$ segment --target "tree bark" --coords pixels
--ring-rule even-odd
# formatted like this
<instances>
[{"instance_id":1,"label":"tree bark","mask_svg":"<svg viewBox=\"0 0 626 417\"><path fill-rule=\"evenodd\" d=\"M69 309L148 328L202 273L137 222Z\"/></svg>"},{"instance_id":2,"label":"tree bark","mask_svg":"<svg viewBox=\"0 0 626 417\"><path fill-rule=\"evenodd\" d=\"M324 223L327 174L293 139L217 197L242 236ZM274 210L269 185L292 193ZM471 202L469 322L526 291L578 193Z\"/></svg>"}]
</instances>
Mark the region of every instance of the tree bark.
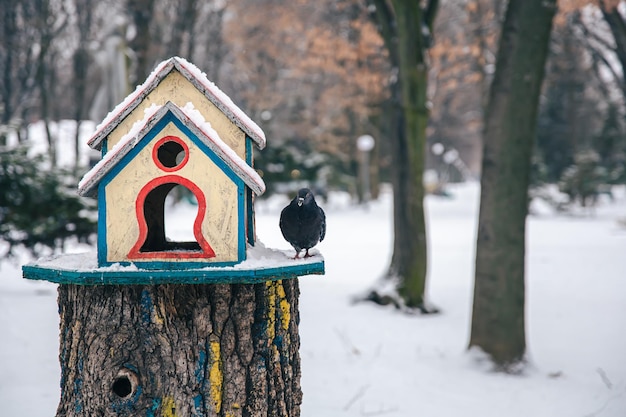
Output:
<instances>
[{"instance_id":1,"label":"tree bark","mask_svg":"<svg viewBox=\"0 0 626 417\"><path fill-rule=\"evenodd\" d=\"M177 15L174 23L171 28L172 32L171 39L169 43L167 56L181 56L190 60L192 59L194 30L196 19L198 14L196 0L186 0L178 7L182 8L181 12ZM183 48L186 44L187 48Z\"/></svg>"},{"instance_id":2,"label":"tree bark","mask_svg":"<svg viewBox=\"0 0 626 417\"><path fill-rule=\"evenodd\" d=\"M399 187L395 189L399 195L398 202L402 204L399 215L396 240L390 269L401 277L398 290L407 306L420 308L425 311L424 296L427 272L427 240L425 223L423 174L425 157L426 131L428 116L426 87L428 71L424 57L426 47L421 35L423 15L418 2L394 1L398 35L398 56L403 118L403 134L398 139L405 158L406 175L399 178Z\"/></svg>"},{"instance_id":3,"label":"tree bark","mask_svg":"<svg viewBox=\"0 0 626 417\"><path fill-rule=\"evenodd\" d=\"M298 279L258 284L170 285L138 286L82 286L63 284L59 286L59 303L61 336L60 357L62 373L61 387L62 391L57 416L283 416L296 417L300 415L301 398L298 322Z\"/></svg>"},{"instance_id":4,"label":"tree bark","mask_svg":"<svg viewBox=\"0 0 626 417\"><path fill-rule=\"evenodd\" d=\"M620 63L622 69L621 84L622 94L624 103L626 104L626 75L624 75L626 71L626 20L620 12L616 4L607 4L607 1L602 0L599 3L600 9L606 22L609 26L615 42L615 46L614 51Z\"/></svg>"},{"instance_id":5,"label":"tree bark","mask_svg":"<svg viewBox=\"0 0 626 417\"><path fill-rule=\"evenodd\" d=\"M427 240L424 207L424 195L423 176L426 142L426 130L429 114L427 99L428 65L425 55L431 41L423 30L432 28L438 5L438 0L429 0L423 8L419 2L402 0L371 0L375 7L380 32L385 42L391 63L398 70L398 82L392 84L391 99L398 113L393 119L399 124L392 130L391 147L394 168L392 177L394 192L394 249L388 273L389 279L398 279L397 289L404 306L418 309L425 313L437 310L427 308L424 298L427 274ZM379 296L373 291L367 299L380 300Z\"/></svg>"},{"instance_id":6,"label":"tree bark","mask_svg":"<svg viewBox=\"0 0 626 417\"><path fill-rule=\"evenodd\" d=\"M153 41L150 30L150 24L153 20L153 16L155 0L127 0L126 7L129 14L136 29L135 37L129 41L129 45L136 55L136 64L134 73L130 77L131 85L138 84L145 80L149 74L153 63L150 60L150 48Z\"/></svg>"},{"instance_id":7,"label":"tree bark","mask_svg":"<svg viewBox=\"0 0 626 417\"><path fill-rule=\"evenodd\" d=\"M470 345L479 347L492 357L496 364L505 368L523 361L526 347L525 336L525 222L528 206L528 190L531 157L535 136L538 102L548 48L553 16L556 10L556 0L511 0L508 7L500 41L495 74L491 87L485 122L479 225L477 244L474 297Z\"/></svg>"},{"instance_id":8,"label":"tree bark","mask_svg":"<svg viewBox=\"0 0 626 417\"><path fill-rule=\"evenodd\" d=\"M74 113L74 119L76 123L76 129L74 137L74 149L75 153L74 170L77 173L80 165L80 129L82 121L86 112L87 97L88 71L90 60L88 45L90 41L90 32L92 24L92 3L89 1L80 2L76 1L76 23L79 35L78 45L73 55L73 69L74 77L73 84L74 102L75 106Z\"/></svg>"},{"instance_id":9,"label":"tree bark","mask_svg":"<svg viewBox=\"0 0 626 417\"><path fill-rule=\"evenodd\" d=\"M8 125L13 116L13 60L18 48L15 41L18 34L16 22L17 16L16 10L17 2L13 0L7 0L1 8L3 25L2 36L4 47L0 49L0 53L2 53L3 61L0 65L2 66L2 85L0 85L0 91L2 95L2 110L0 121L1 124ZM0 145L6 145L5 137L3 136Z\"/></svg>"}]
</instances>

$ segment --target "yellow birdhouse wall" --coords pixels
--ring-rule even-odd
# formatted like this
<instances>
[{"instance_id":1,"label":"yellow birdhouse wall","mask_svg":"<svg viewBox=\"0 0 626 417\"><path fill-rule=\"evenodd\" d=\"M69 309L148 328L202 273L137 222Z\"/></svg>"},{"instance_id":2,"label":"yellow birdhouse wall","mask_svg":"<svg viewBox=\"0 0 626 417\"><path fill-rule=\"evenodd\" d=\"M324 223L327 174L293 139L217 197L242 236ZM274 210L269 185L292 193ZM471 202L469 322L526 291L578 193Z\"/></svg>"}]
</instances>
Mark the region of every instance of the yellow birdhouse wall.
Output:
<instances>
[{"instance_id":1,"label":"yellow birdhouse wall","mask_svg":"<svg viewBox=\"0 0 626 417\"><path fill-rule=\"evenodd\" d=\"M184 178L194 184L205 199L206 205L203 213L198 213L203 219L201 223L201 233L214 252L214 256L207 258L192 258L196 262L238 262L239 237L238 232L240 212L237 207L243 202L237 185L200 148L172 123L168 123L163 130L134 156L119 174L106 184L104 192L106 204L106 259L108 263L137 261L139 257L130 255L140 236L141 207L137 206L137 200L142 190L154 179L176 177ZM155 145L163 138L169 136L178 138L185 143L189 151L188 159L183 167L173 172L165 172L157 166L153 157ZM161 252L149 253L143 252L141 256L143 260L158 259L170 262L187 262L191 259ZM204 209L200 203L198 209Z\"/></svg>"}]
</instances>

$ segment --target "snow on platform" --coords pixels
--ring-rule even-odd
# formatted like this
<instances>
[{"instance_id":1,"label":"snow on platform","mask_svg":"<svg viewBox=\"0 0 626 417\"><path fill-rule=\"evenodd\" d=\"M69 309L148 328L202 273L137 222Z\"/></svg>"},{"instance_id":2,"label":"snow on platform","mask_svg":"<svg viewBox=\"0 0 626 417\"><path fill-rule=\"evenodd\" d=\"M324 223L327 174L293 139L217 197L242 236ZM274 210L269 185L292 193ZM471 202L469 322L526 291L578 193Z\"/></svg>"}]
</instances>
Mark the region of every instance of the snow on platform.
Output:
<instances>
[{"instance_id":1,"label":"snow on platform","mask_svg":"<svg viewBox=\"0 0 626 417\"><path fill-rule=\"evenodd\" d=\"M23 277L32 280L44 280L52 282L85 285L117 285L154 284L173 283L177 284L252 283L295 278L299 276L315 274L320 275L324 274L324 258L318 251L312 250L312 257L293 259L294 252L266 248L258 241L254 247L248 247L247 254L249 259L232 266L210 266L181 270L162 269L158 270L141 269L132 263L124 265L118 263L111 266L98 267L96 251L76 254L66 254L43 258L33 263L23 266Z\"/></svg>"}]
</instances>

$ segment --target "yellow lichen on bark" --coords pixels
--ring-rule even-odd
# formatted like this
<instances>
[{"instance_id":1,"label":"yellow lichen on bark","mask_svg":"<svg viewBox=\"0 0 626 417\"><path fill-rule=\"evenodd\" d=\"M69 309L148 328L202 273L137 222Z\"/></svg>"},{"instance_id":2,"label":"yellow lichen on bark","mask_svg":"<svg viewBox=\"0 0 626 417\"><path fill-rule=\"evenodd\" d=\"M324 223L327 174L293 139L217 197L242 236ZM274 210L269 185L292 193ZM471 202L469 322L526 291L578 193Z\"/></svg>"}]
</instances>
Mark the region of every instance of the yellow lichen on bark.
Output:
<instances>
[{"instance_id":1,"label":"yellow lichen on bark","mask_svg":"<svg viewBox=\"0 0 626 417\"><path fill-rule=\"evenodd\" d=\"M171 397L167 396L163 398L162 403L162 416L165 417L178 417L176 413L176 407L174 399Z\"/></svg>"},{"instance_id":2,"label":"yellow lichen on bark","mask_svg":"<svg viewBox=\"0 0 626 417\"><path fill-rule=\"evenodd\" d=\"M282 281L268 281L266 284L268 292L267 291L268 307L268 338L273 339L276 331L275 327L276 323L277 306L280 309L281 315L280 314L281 325L284 330L288 329L291 318L290 305L286 298L286 293Z\"/></svg>"},{"instance_id":3,"label":"yellow lichen on bark","mask_svg":"<svg viewBox=\"0 0 626 417\"><path fill-rule=\"evenodd\" d=\"M225 417L234 417L238 414L236 412L230 411L226 411L225 413ZM241 407L239 403L233 403L232 405L232 409L237 410L241 409Z\"/></svg>"},{"instance_id":4,"label":"yellow lichen on bark","mask_svg":"<svg viewBox=\"0 0 626 417\"><path fill-rule=\"evenodd\" d=\"M153 317L154 323L159 325L162 326L164 325L164 321L160 314L159 313L158 307L155 304L153 311Z\"/></svg>"},{"instance_id":5,"label":"yellow lichen on bark","mask_svg":"<svg viewBox=\"0 0 626 417\"><path fill-rule=\"evenodd\" d=\"M223 385L223 375L222 370L220 345L218 341L210 341L211 357L211 365L209 371L210 391L211 399L215 407L215 411L219 413L221 409Z\"/></svg>"},{"instance_id":6,"label":"yellow lichen on bark","mask_svg":"<svg viewBox=\"0 0 626 417\"><path fill-rule=\"evenodd\" d=\"M276 290L275 283L271 281L266 281L267 293L268 306L267 319L268 323L267 328L268 341L271 343L275 336L276 310Z\"/></svg>"},{"instance_id":7,"label":"yellow lichen on bark","mask_svg":"<svg viewBox=\"0 0 626 417\"><path fill-rule=\"evenodd\" d=\"M290 309L290 305L286 298L286 294L283 286L282 281L276 281L276 288L277 296L280 298L279 305L281 312L281 316L282 328L287 331L291 317Z\"/></svg>"}]
</instances>

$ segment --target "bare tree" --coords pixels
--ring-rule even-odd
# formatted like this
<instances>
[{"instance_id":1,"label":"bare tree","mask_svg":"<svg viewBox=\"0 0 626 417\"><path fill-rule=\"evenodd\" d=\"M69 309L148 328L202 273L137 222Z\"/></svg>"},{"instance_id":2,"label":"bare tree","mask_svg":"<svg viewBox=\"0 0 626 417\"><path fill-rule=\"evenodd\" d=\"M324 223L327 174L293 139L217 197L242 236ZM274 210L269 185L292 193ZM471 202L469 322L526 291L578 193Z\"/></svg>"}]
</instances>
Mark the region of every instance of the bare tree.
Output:
<instances>
[{"instance_id":1,"label":"bare tree","mask_svg":"<svg viewBox=\"0 0 626 417\"><path fill-rule=\"evenodd\" d=\"M390 84L392 105L390 119L394 121L395 126L390 139L393 167L392 182L394 190L394 242L392 259L386 278L394 281L401 300L395 302L410 308L416 308L425 313L437 311L426 304L424 297L427 274L427 241L424 208L424 193L423 174L425 163L426 131L429 115L427 91L428 81L428 64L427 51L432 40L431 33L439 2L435 0L429 0L424 7L419 2L395 0L374 0L373 3L380 32L385 42L392 67L397 71L397 78ZM380 302L380 295L374 289L367 298Z\"/></svg>"},{"instance_id":2,"label":"bare tree","mask_svg":"<svg viewBox=\"0 0 626 417\"><path fill-rule=\"evenodd\" d=\"M206 72L209 79L219 85L222 84L221 74L224 69L224 65L230 46L225 37L225 16L229 8L229 2L214 1L210 2L202 2L196 5L198 14L196 22L203 22L195 25L195 31L189 34L189 38L185 49L181 53L198 63Z\"/></svg>"},{"instance_id":3,"label":"bare tree","mask_svg":"<svg viewBox=\"0 0 626 417\"><path fill-rule=\"evenodd\" d=\"M444 152L458 152L459 158L464 163L456 167L456 178L478 178L480 171L480 163L482 155L482 136L484 112L489 87L493 74L495 56L501 23L501 14L500 9L505 2L498 0L478 0L469 2L443 2L434 29L437 39L431 50L432 64L431 78L429 88L433 90L432 97L432 114L429 124L429 144L438 143L444 145ZM449 164L445 162L442 153L439 157L431 155L429 166L438 168L442 163L449 171Z\"/></svg>"},{"instance_id":4,"label":"bare tree","mask_svg":"<svg viewBox=\"0 0 626 417\"><path fill-rule=\"evenodd\" d=\"M2 115L0 122L5 128L9 124L17 133L19 141L23 141L25 136L22 132L26 123L27 115L36 108L36 86L34 80L34 75L36 70L34 49L38 38L37 29L33 23L35 12L33 3L29 1L19 1L10 0L0 3L0 9L4 28L0 32L0 66L2 74L0 81L0 89L2 97L0 108ZM0 132L0 143L4 140L6 129Z\"/></svg>"},{"instance_id":5,"label":"bare tree","mask_svg":"<svg viewBox=\"0 0 626 417\"><path fill-rule=\"evenodd\" d=\"M129 42L129 47L134 51L135 57L134 73L130 75L130 82L137 84L146 78L152 69L152 67L156 61L151 55L151 48L153 44L150 28L154 18L153 13L156 0L126 0L126 8L134 27L135 35Z\"/></svg>"},{"instance_id":6,"label":"bare tree","mask_svg":"<svg viewBox=\"0 0 626 417\"><path fill-rule=\"evenodd\" d=\"M485 122L480 208L471 335L469 344L485 351L501 369L513 371L525 358L525 224L528 207L528 189L532 151L534 143L539 97L548 49L553 17L556 11L556 0L510 0L508 7L499 44L494 78L490 90Z\"/></svg>"},{"instance_id":7,"label":"bare tree","mask_svg":"<svg viewBox=\"0 0 626 417\"><path fill-rule=\"evenodd\" d=\"M35 26L37 31L39 47L36 60L35 81L39 95L40 107L39 111L44 124L48 146L49 158L53 166L56 165L57 152L56 149L56 139L51 133L49 124L51 117L52 106L51 101L56 83L57 79L56 68L54 64L56 57L56 51L53 44L61 32L64 30L67 23L67 11L62 3L51 2L48 0L34 2L35 8Z\"/></svg>"},{"instance_id":8,"label":"bare tree","mask_svg":"<svg viewBox=\"0 0 626 417\"><path fill-rule=\"evenodd\" d=\"M174 23L171 28L171 35L168 48L167 56L172 56L181 55L186 58L191 59L194 46L194 29L198 12L198 4L197 0L184 0L181 2L176 2L171 6L175 9L174 18Z\"/></svg>"},{"instance_id":9,"label":"bare tree","mask_svg":"<svg viewBox=\"0 0 626 417\"><path fill-rule=\"evenodd\" d=\"M14 55L17 51L15 44L18 36L17 27L17 15L16 11L17 1L13 0L8 0L1 5L3 27L0 54L3 69L2 74L2 82L1 86L2 94L2 118L0 121L3 125L8 125L14 112L13 107L13 75ZM6 139L3 135L2 142Z\"/></svg>"},{"instance_id":10,"label":"bare tree","mask_svg":"<svg viewBox=\"0 0 626 417\"><path fill-rule=\"evenodd\" d=\"M599 5L603 16L609 27L614 39L614 46L608 48L613 51L619 61L622 70L621 83L620 84L625 105L626 105L626 76L624 72L626 68L626 17L623 15L618 6L619 2L607 0L599 0Z\"/></svg>"},{"instance_id":11,"label":"bare tree","mask_svg":"<svg viewBox=\"0 0 626 417\"><path fill-rule=\"evenodd\" d=\"M74 110L74 119L76 123L76 129L74 141L75 153L74 169L77 170L80 162L80 128L83 120L87 114L86 110L87 106L87 93L88 73L90 60L89 45L91 29L93 23L92 14L92 3L88 0L75 0L76 25L78 34L78 44L73 56L72 64L73 62L74 81L73 79L75 109Z\"/></svg>"}]
</instances>

